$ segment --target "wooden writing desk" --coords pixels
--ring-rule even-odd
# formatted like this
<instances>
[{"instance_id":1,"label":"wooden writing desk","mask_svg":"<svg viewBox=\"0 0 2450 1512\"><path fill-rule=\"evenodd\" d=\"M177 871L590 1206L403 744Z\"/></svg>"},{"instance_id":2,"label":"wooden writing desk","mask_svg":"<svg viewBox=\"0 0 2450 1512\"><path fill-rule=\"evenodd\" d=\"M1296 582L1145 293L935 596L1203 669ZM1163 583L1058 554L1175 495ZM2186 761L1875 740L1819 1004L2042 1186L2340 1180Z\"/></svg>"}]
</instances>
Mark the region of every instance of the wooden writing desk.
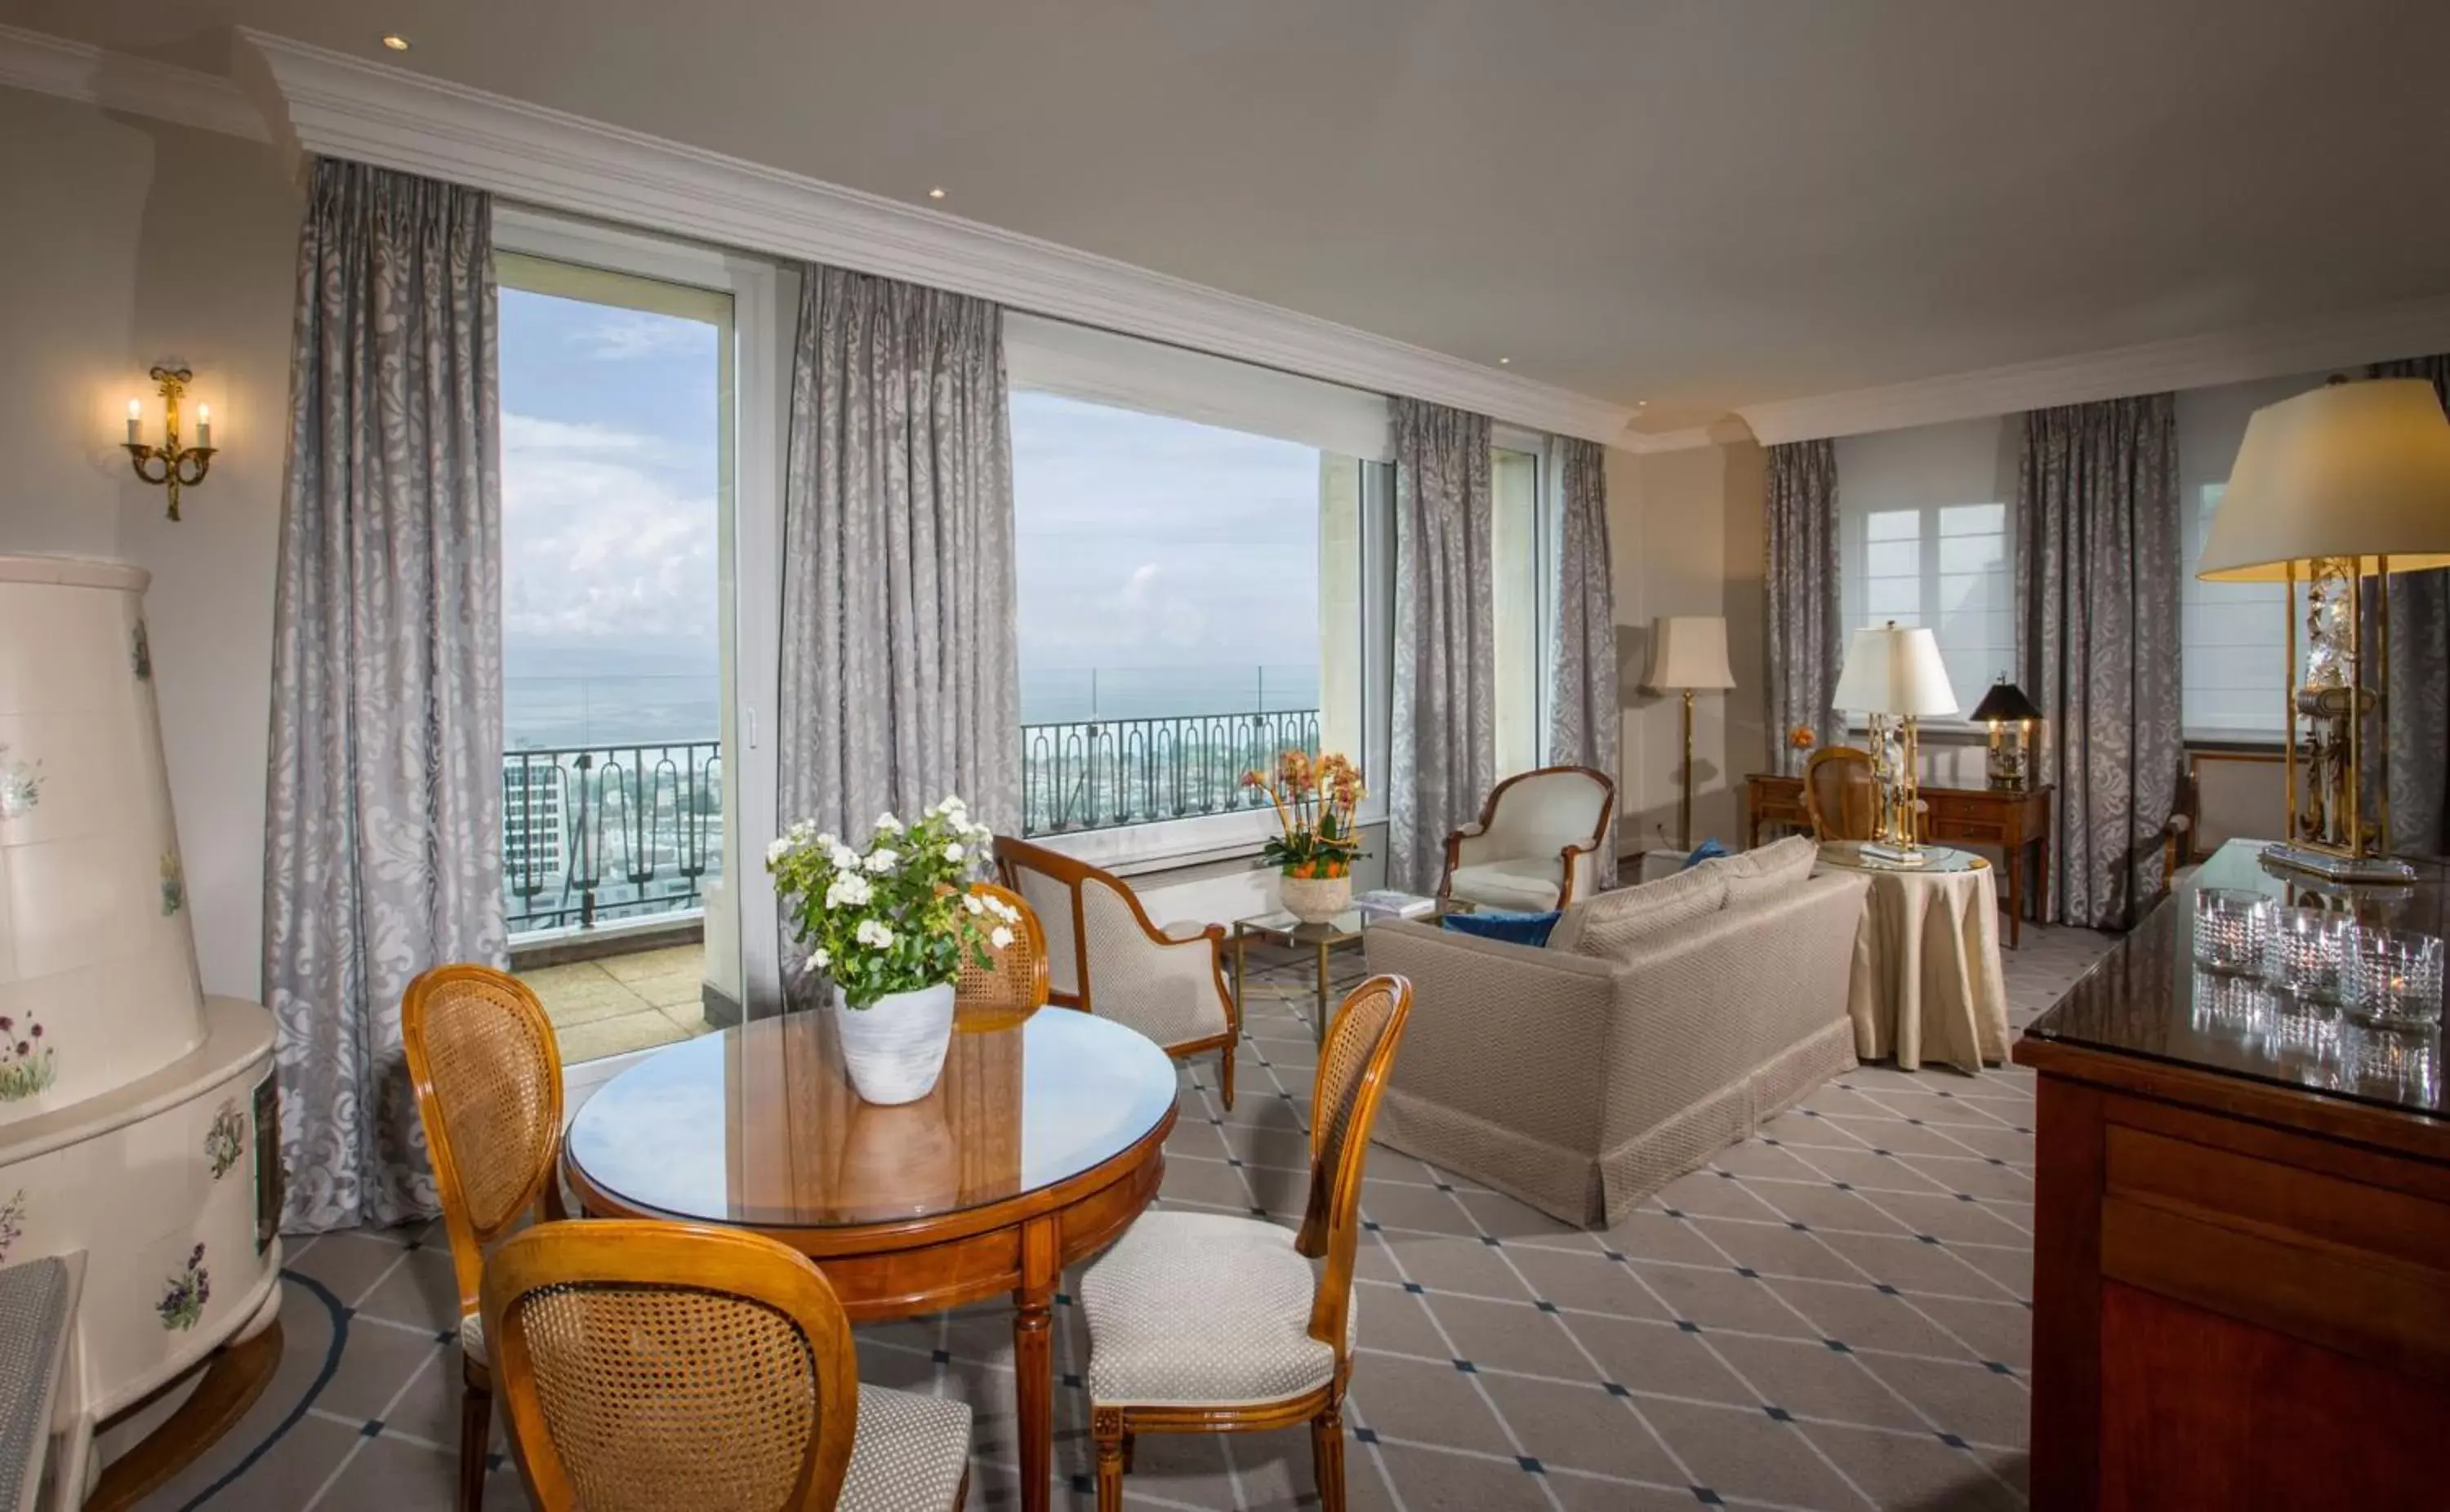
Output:
<instances>
[{"instance_id":1,"label":"wooden writing desk","mask_svg":"<svg viewBox=\"0 0 2450 1512\"><path fill-rule=\"evenodd\" d=\"M2046 785L2022 791L1924 786L1918 792L1929 807L1923 839L1934 843L1998 846L2005 887L2001 898L2011 916L2007 940L2012 949L2019 945L2026 851L2033 851L2036 882L2033 916L2040 922L2049 891L2052 788ZM1754 773L1747 778L1746 847L1757 846L1763 824L1782 825L1809 832L1801 778Z\"/></svg>"}]
</instances>

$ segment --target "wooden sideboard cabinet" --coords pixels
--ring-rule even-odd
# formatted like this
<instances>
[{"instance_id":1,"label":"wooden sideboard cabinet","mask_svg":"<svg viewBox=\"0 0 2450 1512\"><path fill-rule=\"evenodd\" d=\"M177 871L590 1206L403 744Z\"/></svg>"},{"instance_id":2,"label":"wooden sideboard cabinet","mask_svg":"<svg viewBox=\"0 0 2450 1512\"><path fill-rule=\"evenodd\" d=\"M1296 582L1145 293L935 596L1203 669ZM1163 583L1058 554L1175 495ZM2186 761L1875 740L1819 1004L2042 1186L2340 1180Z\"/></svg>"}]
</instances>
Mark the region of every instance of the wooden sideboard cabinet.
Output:
<instances>
[{"instance_id":1,"label":"wooden sideboard cabinet","mask_svg":"<svg viewBox=\"0 0 2450 1512\"><path fill-rule=\"evenodd\" d=\"M2034 1512L2450 1507L2450 1100L2444 1100L2440 1034L2382 1030L2271 994L2257 980L2199 975L2191 964L2192 893L2197 886L2258 888L2290 901L2291 883L2264 870L2253 843L2231 842L2026 1032L2012 1057L2038 1072L2031 1487ZM2445 924L2443 869L2433 864L2418 887L2355 904L2371 919L2439 935Z\"/></svg>"},{"instance_id":2,"label":"wooden sideboard cabinet","mask_svg":"<svg viewBox=\"0 0 2450 1512\"><path fill-rule=\"evenodd\" d=\"M2049 785L2019 791L1925 786L1918 791L1928 805L1924 838L1932 843L1996 846L2001 852L2003 882L2002 901L2009 914L2008 945L2018 947L2029 862L2032 868L2033 917L2042 920L2050 879L2052 788ZM1746 846L1757 846L1764 824L1810 831L1801 778L1772 774L1753 774L1747 777Z\"/></svg>"}]
</instances>

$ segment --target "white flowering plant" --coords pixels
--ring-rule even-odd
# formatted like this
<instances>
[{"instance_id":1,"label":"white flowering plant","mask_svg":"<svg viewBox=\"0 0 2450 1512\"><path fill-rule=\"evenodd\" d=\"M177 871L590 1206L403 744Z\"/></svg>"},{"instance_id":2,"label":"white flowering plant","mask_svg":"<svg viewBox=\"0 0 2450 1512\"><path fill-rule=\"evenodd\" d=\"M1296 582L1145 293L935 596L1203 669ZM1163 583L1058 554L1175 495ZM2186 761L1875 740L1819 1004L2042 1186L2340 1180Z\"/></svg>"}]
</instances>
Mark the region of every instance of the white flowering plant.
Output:
<instances>
[{"instance_id":1,"label":"white flowering plant","mask_svg":"<svg viewBox=\"0 0 2450 1512\"><path fill-rule=\"evenodd\" d=\"M970 882L988 854L993 831L971 823L962 799L949 796L907 824L889 812L880 817L865 848L854 847L803 821L768 847L767 864L796 937L808 953L807 970L826 972L851 1009L868 1009L887 995L918 991L954 981L964 963L984 967L1015 940L1020 912L1009 903L971 893Z\"/></svg>"}]
</instances>

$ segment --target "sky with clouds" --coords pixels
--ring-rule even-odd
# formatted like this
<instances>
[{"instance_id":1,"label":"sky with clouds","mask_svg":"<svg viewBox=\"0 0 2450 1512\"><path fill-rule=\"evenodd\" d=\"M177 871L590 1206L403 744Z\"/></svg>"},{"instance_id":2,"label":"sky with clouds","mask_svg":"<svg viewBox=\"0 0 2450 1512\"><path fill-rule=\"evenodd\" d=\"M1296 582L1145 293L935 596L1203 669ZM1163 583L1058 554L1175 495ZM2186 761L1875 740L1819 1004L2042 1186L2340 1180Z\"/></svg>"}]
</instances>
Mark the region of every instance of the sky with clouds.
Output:
<instances>
[{"instance_id":1,"label":"sky with clouds","mask_svg":"<svg viewBox=\"0 0 2450 1512\"><path fill-rule=\"evenodd\" d=\"M623 668L676 677L712 673L717 618L718 332L709 323L505 288L501 292L506 649L513 677L595 676ZM1040 394L1016 393L1012 402L1021 640L1025 687L1053 688L1099 667L1107 686L1213 683L1227 669L1315 669L1319 453L1299 444Z\"/></svg>"}]
</instances>

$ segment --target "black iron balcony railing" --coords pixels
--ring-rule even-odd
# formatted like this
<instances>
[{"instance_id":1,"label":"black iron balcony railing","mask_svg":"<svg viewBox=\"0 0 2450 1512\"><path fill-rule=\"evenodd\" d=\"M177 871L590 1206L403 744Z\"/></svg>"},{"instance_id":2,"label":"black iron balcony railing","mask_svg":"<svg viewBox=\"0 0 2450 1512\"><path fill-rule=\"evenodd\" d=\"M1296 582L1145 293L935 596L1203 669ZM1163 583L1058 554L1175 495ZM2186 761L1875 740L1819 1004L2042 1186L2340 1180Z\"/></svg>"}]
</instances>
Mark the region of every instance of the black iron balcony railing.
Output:
<instances>
[{"instance_id":1,"label":"black iron balcony railing","mask_svg":"<svg viewBox=\"0 0 2450 1512\"><path fill-rule=\"evenodd\" d=\"M705 882L722 877L723 760L719 741L505 751L502 836L505 903L510 933L521 935L700 907Z\"/></svg>"},{"instance_id":2,"label":"black iron balcony railing","mask_svg":"<svg viewBox=\"0 0 2450 1512\"><path fill-rule=\"evenodd\" d=\"M1265 795L1238 785L1244 771L1271 766L1282 750L1297 746L1315 754L1320 741L1319 711L1310 710L1083 721L1022 726L1023 834L1038 835L1129 825L1266 806Z\"/></svg>"}]
</instances>

